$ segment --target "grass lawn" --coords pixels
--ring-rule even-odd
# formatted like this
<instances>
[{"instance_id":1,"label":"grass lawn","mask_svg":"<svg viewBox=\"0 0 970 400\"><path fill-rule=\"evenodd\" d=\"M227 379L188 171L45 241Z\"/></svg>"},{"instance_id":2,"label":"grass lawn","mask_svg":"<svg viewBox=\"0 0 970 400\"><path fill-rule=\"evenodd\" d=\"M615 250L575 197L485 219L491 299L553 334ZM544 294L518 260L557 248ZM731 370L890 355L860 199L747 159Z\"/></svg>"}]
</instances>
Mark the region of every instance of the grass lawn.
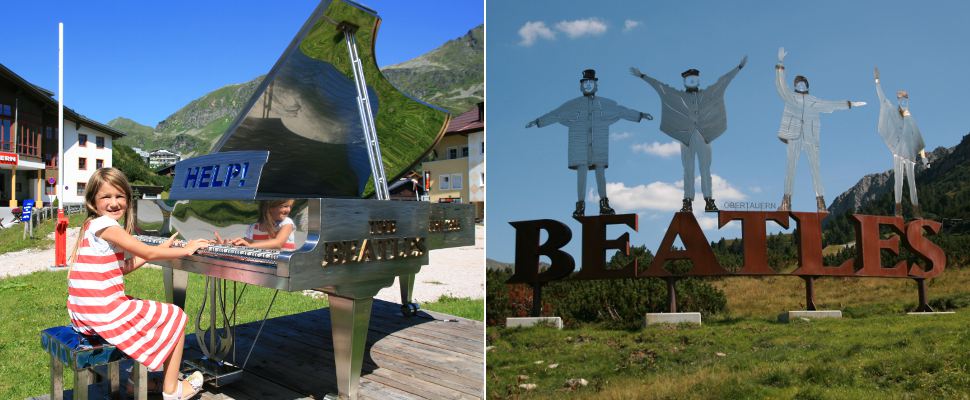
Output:
<instances>
[{"instance_id":1,"label":"grass lawn","mask_svg":"<svg viewBox=\"0 0 970 400\"><path fill-rule=\"evenodd\" d=\"M54 241L46 237L53 232L56 222L56 218L44 222L34 228L34 238L23 239L23 224L18 224L10 228L0 230L0 254L32 248L47 248L52 246ZM74 214L69 216L69 227L79 227L86 214ZM73 248L73 243L68 243L67 249Z\"/></svg>"},{"instance_id":2,"label":"grass lawn","mask_svg":"<svg viewBox=\"0 0 970 400\"><path fill-rule=\"evenodd\" d=\"M968 398L970 383L970 309L964 308L970 301L970 271L951 269L930 284L929 299L944 300L957 314L936 316L907 316L903 312L916 305L915 284L910 280L856 279L823 279L816 282L816 302L831 308L845 310L846 318L784 324L774 322L777 313L798 308L804 302L802 281L797 278L731 278L715 282L728 295L728 312L723 315L704 315L704 326L655 326L640 330L616 330L594 325L560 331L549 328L511 329L491 327L486 330L488 344L486 381L488 398L557 398L566 395L579 398L634 399L689 398L716 399L805 399ZM566 382L574 377L588 380L588 387L567 388ZM520 389L519 384L536 384L533 390Z\"/></svg>"},{"instance_id":3,"label":"grass lawn","mask_svg":"<svg viewBox=\"0 0 970 400\"><path fill-rule=\"evenodd\" d=\"M39 332L48 327L70 324L66 309L66 272L44 272L0 280L0 399L20 399L49 392L49 379L48 358L40 347ZM125 277L127 293L132 296L147 299L164 300L161 269L143 268ZM437 302L422 304L422 308L477 320L484 320L484 300L458 299L444 297ZM326 299L316 299L297 293L280 292L270 314L270 318L322 308L328 305ZM250 286L240 304L238 319L240 323L260 320L274 292L269 289ZM191 313L198 309L205 278L196 274L190 274L186 309L190 310L187 328L194 327L195 316ZM65 387L73 387L73 377L66 377Z\"/></svg>"}]
</instances>

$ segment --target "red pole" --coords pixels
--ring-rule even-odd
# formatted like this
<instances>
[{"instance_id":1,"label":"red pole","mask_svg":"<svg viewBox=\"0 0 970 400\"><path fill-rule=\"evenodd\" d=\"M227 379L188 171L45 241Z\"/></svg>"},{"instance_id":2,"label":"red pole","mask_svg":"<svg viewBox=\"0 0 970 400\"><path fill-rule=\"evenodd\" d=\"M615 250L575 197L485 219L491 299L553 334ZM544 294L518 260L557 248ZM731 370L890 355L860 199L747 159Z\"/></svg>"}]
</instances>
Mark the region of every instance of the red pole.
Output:
<instances>
[{"instance_id":1,"label":"red pole","mask_svg":"<svg viewBox=\"0 0 970 400\"><path fill-rule=\"evenodd\" d=\"M66 259L66 233L68 225L68 220L65 216L63 208L58 208L58 212L55 237L55 268L65 267L67 266Z\"/></svg>"}]
</instances>

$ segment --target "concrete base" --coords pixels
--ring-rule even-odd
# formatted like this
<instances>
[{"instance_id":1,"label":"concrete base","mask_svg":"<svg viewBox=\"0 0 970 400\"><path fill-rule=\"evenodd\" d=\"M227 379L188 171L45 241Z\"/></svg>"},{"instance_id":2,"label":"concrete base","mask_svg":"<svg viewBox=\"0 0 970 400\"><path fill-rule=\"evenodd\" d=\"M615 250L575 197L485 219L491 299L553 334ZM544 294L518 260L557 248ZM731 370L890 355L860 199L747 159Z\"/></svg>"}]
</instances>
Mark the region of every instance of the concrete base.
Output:
<instances>
[{"instance_id":1,"label":"concrete base","mask_svg":"<svg viewBox=\"0 0 970 400\"><path fill-rule=\"evenodd\" d=\"M951 311L947 311L949 312L908 312L907 315L927 316L942 315L946 315L955 314L955 312Z\"/></svg>"},{"instance_id":2,"label":"concrete base","mask_svg":"<svg viewBox=\"0 0 970 400\"><path fill-rule=\"evenodd\" d=\"M701 314L698 312L686 312L684 313L647 313L645 319L645 325L666 324L679 324L684 323L700 325L702 324Z\"/></svg>"},{"instance_id":3,"label":"concrete base","mask_svg":"<svg viewBox=\"0 0 970 400\"><path fill-rule=\"evenodd\" d=\"M510 328L517 327L548 326L558 329L563 329L563 323L561 317L524 317L520 318L506 318L506 327Z\"/></svg>"},{"instance_id":4,"label":"concrete base","mask_svg":"<svg viewBox=\"0 0 970 400\"><path fill-rule=\"evenodd\" d=\"M841 310L819 310L811 311L804 310L800 311L790 311L786 313L779 314L778 319L779 322L788 323L794 320L797 320L801 318L810 319L839 318L838 319L842 318L842 314Z\"/></svg>"}]
</instances>

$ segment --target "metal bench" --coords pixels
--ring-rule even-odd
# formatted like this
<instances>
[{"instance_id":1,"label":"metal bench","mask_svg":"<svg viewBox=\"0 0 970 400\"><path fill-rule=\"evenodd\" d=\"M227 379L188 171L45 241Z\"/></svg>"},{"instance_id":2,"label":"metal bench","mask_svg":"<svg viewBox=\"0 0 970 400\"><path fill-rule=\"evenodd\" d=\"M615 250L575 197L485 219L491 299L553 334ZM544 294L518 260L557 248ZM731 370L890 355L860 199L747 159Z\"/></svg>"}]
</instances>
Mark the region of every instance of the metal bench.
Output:
<instances>
[{"instance_id":1,"label":"metal bench","mask_svg":"<svg viewBox=\"0 0 970 400\"><path fill-rule=\"evenodd\" d=\"M131 358L98 336L89 336L78 333L70 326L51 327L41 332L41 345L50 355L51 387L51 400L63 400L63 374L65 364L74 371L74 385L73 400L88 400L88 388L94 377L96 367L107 366L108 389L112 399L120 399L120 362ZM132 374L135 400L147 400L147 369L138 362L132 361L133 365Z\"/></svg>"}]
</instances>

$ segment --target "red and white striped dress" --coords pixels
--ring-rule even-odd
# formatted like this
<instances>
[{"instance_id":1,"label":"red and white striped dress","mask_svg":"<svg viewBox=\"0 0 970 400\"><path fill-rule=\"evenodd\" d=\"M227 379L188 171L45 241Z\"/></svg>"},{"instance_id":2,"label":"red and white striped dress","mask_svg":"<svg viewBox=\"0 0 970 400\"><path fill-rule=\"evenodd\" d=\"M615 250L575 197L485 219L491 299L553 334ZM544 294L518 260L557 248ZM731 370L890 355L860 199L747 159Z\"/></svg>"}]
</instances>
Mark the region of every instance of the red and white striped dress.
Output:
<instances>
[{"instance_id":1,"label":"red and white striped dress","mask_svg":"<svg viewBox=\"0 0 970 400\"><path fill-rule=\"evenodd\" d=\"M246 238L256 241L273 239L268 232L262 231L259 226L259 223L255 223L250 225L246 233ZM295 228L289 235L287 240L282 247L283 250L296 250L295 237ZM277 233L281 227L287 225L292 225L295 227L293 220L288 217L276 224Z\"/></svg>"},{"instance_id":2,"label":"red and white striped dress","mask_svg":"<svg viewBox=\"0 0 970 400\"><path fill-rule=\"evenodd\" d=\"M118 250L109 242L96 235L109 226L119 226L118 222L106 215L91 221L84 231L84 237L68 276L68 295L67 307L73 325L80 333L92 335L96 334L151 370L158 371L169 356L183 333L188 317L178 306L155 301L135 299L126 295L123 278L124 252Z\"/></svg>"}]
</instances>

